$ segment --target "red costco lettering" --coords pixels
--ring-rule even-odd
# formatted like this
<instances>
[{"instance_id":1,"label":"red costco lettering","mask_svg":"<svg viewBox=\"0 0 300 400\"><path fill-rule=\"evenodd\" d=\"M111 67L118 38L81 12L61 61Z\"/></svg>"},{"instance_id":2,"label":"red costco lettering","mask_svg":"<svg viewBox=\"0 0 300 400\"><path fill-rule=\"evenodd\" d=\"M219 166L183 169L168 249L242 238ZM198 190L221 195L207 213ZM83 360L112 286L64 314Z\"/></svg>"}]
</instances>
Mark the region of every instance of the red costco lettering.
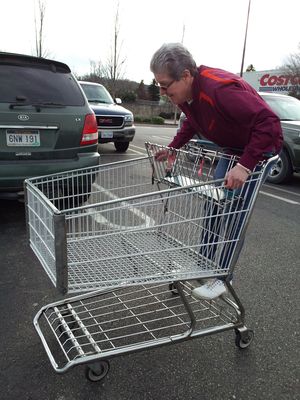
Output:
<instances>
[{"instance_id":1,"label":"red costco lettering","mask_svg":"<svg viewBox=\"0 0 300 400\"><path fill-rule=\"evenodd\" d=\"M261 87L262 86L267 86L267 82L269 75L270 74L266 74L262 76L260 80Z\"/></svg>"},{"instance_id":2,"label":"red costco lettering","mask_svg":"<svg viewBox=\"0 0 300 400\"><path fill-rule=\"evenodd\" d=\"M285 83L285 79L286 77L282 75L278 77L277 81L277 85L284 85Z\"/></svg>"},{"instance_id":3,"label":"red costco lettering","mask_svg":"<svg viewBox=\"0 0 300 400\"><path fill-rule=\"evenodd\" d=\"M286 86L290 84L291 85L299 85L300 83L300 76L290 75L279 75L281 76L274 75L270 76L270 74L264 74L260 79L260 85L263 86Z\"/></svg>"},{"instance_id":4,"label":"red costco lettering","mask_svg":"<svg viewBox=\"0 0 300 400\"><path fill-rule=\"evenodd\" d=\"M266 74L261 77L260 82L261 86L273 86L277 85L279 86L284 85L288 85L289 83L290 80L292 82L290 83L294 85L298 84L299 80L298 77L295 76L283 75L278 76L274 75L270 76L270 74Z\"/></svg>"},{"instance_id":5,"label":"red costco lettering","mask_svg":"<svg viewBox=\"0 0 300 400\"><path fill-rule=\"evenodd\" d=\"M277 76L271 76L268 80L268 84L269 86L273 86L276 85L277 81Z\"/></svg>"}]
</instances>

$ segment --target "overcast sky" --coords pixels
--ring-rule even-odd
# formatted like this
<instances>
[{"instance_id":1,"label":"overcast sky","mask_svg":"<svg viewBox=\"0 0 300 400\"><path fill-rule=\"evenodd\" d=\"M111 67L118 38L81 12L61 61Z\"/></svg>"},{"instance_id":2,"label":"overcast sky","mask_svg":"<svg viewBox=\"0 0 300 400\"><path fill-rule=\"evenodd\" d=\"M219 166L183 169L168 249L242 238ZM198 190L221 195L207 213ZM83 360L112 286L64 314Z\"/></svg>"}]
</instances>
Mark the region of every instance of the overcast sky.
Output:
<instances>
[{"instance_id":1,"label":"overcast sky","mask_svg":"<svg viewBox=\"0 0 300 400\"><path fill-rule=\"evenodd\" d=\"M191 51L198 65L202 64L226 69L233 72L240 72L245 32L248 4L249 0L119 0L120 28L119 36L122 43L122 55L125 60L124 78L140 82L143 78L146 83L150 83L152 78L149 68L150 57L159 46L166 42L182 42ZM111 51L116 5L116 0L46 0L45 40L44 45L51 58L67 63L75 73L82 75L90 72L90 60L101 61L105 63ZM245 65L253 64L257 70L274 69L284 63L289 55L298 51L297 47L300 40L300 0L252 0L249 21ZM35 45L34 4L37 0L0 0L1 8L0 41L0 50L19 53L34 54Z\"/></svg>"}]
</instances>

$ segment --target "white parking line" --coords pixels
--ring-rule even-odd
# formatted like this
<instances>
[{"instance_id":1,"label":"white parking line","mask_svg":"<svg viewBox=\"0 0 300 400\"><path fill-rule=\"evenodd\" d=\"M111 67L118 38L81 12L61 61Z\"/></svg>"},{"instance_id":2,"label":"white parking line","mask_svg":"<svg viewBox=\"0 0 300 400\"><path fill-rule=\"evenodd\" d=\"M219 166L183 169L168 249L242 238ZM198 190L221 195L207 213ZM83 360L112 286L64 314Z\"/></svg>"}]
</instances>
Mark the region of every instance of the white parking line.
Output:
<instances>
[{"instance_id":1,"label":"white parking line","mask_svg":"<svg viewBox=\"0 0 300 400\"><path fill-rule=\"evenodd\" d=\"M274 198L287 203L296 205L300 205L300 203L286 198L274 195L263 191L259 191L259 193L264 195L267 196Z\"/></svg>"},{"instance_id":2,"label":"white parking line","mask_svg":"<svg viewBox=\"0 0 300 400\"><path fill-rule=\"evenodd\" d=\"M133 149L132 147L142 150L143 150L143 148L132 145L131 145L129 150L134 153L137 154L141 155L145 155L145 149L144 152L141 152Z\"/></svg>"},{"instance_id":3,"label":"white parking line","mask_svg":"<svg viewBox=\"0 0 300 400\"><path fill-rule=\"evenodd\" d=\"M146 150L145 147L140 147L135 145L131 145L130 148L133 147L136 149L138 149L144 151L145 154Z\"/></svg>"},{"instance_id":4,"label":"white parking line","mask_svg":"<svg viewBox=\"0 0 300 400\"><path fill-rule=\"evenodd\" d=\"M158 136L152 135L151 137L156 139L160 139L158 140L162 139L165 140L169 142L171 141L171 138L169 137L162 136Z\"/></svg>"},{"instance_id":5,"label":"white parking line","mask_svg":"<svg viewBox=\"0 0 300 400\"><path fill-rule=\"evenodd\" d=\"M300 198L300 193L298 193L285 189L279 187L266 184L264 184L264 186L274 190L276 191L280 191L285 193L294 195L295 196L299 196Z\"/></svg>"},{"instance_id":6,"label":"white parking line","mask_svg":"<svg viewBox=\"0 0 300 400\"><path fill-rule=\"evenodd\" d=\"M118 229L116 230L134 228L134 229L141 228L147 228L155 225L155 220L150 217L139 209L134 207L125 201L120 201L120 207L128 206L129 211L134 215L143 221L140 225L131 225L133 226L125 225L125 226L113 223L106 218L103 214L105 211L102 213L97 212L95 208L91 208L87 210L84 210L88 213L92 213L90 215L94 220L96 222L103 225L103 224L113 229ZM114 200L120 198L118 196L96 183L93 183L93 187L98 191L104 192L110 199Z\"/></svg>"}]
</instances>

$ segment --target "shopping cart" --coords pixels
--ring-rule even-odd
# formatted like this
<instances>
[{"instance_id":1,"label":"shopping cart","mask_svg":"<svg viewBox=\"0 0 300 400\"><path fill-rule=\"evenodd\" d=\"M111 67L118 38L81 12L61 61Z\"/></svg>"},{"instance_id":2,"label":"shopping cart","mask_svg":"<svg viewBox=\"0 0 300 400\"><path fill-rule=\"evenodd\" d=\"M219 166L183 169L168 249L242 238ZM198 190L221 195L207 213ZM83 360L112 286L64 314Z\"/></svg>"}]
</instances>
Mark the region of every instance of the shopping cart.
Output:
<instances>
[{"instance_id":1,"label":"shopping cart","mask_svg":"<svg viewBox=\"0 0 300 400\"><path fill-rule=\"evenodd\" d=\"M53 283L61 293L84 293L69 299L65 299L43 307L35 317L34 324L54 369L58 372L64 372L78 364L87 364L87 375L90 380L100 380L108 373L109 359L115 356L233 329L236 334L236 344L243 349L251 343L253 332L244 326L244 308L229 282L259 189L270 166L276 161L276 156L260 164L240 191L232 191L225 188L224 181L214 179L214 171L220 158L227 159L229 170L237 161L239 157L218 151L199 149L194 153L146 143L147 156L127 161L101 165L95 168L30 179L26 181L26 205L30 245ZM214 301L201 301L193 299L191 292L198 279L223 277L229 294ZM155 154L162 149L166 151L166 162L155 161ZM81 191L79 182L88 190Z\"/></svg>"}]
</instances>

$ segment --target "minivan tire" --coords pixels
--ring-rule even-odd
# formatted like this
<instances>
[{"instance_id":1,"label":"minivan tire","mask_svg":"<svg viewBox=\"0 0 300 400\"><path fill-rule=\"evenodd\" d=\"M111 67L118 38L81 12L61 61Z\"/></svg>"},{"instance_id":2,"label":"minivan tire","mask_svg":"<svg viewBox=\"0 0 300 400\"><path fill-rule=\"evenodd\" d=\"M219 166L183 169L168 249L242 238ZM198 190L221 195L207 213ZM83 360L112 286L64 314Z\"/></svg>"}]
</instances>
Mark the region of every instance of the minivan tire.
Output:
<instances>
[{"instance_id":1,"label":"minivan tire","mask_svg":"<svg viewBox=\"0 0 300 400\"><path fill-rule=\"evenodd\" d=\"M284 149L280 152L279 157L280 157L278 161L268 174L267 181L274 184L285 183L291 180L293 173L293 169L291 161L289 156L287 150Z\"/></svg>"}]
</instances>

